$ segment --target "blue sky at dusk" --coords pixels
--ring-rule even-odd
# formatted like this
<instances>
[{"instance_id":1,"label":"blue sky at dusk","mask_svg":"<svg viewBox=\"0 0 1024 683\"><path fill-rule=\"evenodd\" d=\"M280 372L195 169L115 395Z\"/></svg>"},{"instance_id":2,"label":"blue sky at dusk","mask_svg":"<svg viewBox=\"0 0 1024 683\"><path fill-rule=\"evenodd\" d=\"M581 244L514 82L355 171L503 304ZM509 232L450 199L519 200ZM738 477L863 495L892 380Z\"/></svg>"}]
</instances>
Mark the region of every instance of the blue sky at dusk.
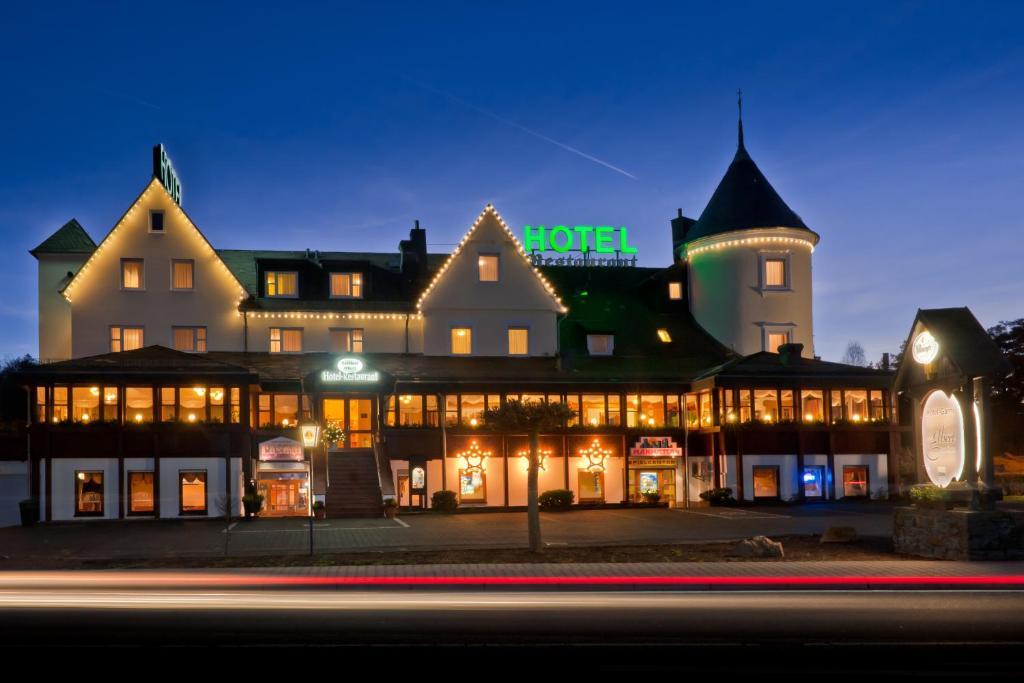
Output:
<instances>
[{"instance_id":1,"label":"blue sky at dusk","mask_svg":"<svg viewBox=\"0 0 1024 683\"><path fill-rule=\"evenodd\" d=\"M151 145L164 142L183 181L183 205L216 247L394 251L416 218L427 228L431 251L448 251L489 201L519 233L524 223L627 225L643 265L667 265L671 258L669 222L679 206L692 218L700 214L736 150L736 87L743 87L746 148L783 198L822 237L814 262L816 352L837 361L851 338L861 341L870 360L898 348L918 307L970 306L985 326L1023 316L1024 44L1019 35L1024 9L1021 3L664 3L395 3L94 3L4 3L0 9L0 228L8 286L0 290L0 355L37 353L36 261L26 252L73 216L99 241L149 180Z\"/></svg>"}]
</instances>

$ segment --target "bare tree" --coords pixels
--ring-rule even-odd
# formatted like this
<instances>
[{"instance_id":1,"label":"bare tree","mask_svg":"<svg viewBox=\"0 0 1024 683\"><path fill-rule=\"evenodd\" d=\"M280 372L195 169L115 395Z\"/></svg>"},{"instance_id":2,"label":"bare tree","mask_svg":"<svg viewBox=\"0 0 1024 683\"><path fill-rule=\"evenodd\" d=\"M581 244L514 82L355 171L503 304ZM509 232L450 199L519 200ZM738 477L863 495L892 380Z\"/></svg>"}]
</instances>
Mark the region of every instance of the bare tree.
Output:
<instances>
[{"instance_id":1,"label":"bare tree","mask_svg":"<svg viewBox=\"0 0 1024 683\"><path fill-rule=\"evenodd\" d=\"M866 368L867 364L865 352L861 344L854 340L850 340L848 344L841 362L848 365L852 365Z\"/></svg>"},{"instance_id":2,"label":"bare tree","mask_svg":"<svg viewBox=\"0 0 1024 683\"><path fill-rule=\"evenodd\" d=\"M232 524L232 513L238 509L239 498L222 494L216 497L215 504L218 510L224 519L225 527L224 534L225 538L224 549L224 556L228 555L229 548L230 532Z\"/></svg>"}]
</instances>

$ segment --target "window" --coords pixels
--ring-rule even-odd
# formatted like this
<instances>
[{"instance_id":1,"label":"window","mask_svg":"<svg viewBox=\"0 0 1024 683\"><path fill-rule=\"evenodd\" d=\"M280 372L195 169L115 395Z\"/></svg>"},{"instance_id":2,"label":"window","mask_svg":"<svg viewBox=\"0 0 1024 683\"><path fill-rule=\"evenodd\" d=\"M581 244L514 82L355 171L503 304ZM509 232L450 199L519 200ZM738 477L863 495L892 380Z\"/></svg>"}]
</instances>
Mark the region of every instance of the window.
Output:
<instances>
[{"instance_id":1,"label":"window","mask_svg":"<svg viewBox=\"0 0 1024 683\"><path fill-rule=\"evenodd\" d=\"M485 255L481 254L478 258L479 281L484 282L497 282L499 279L499 255Z\"/></svg>"},{"instance_id":2,"label":"window","mask_svg":"<svg viewBox=\"0 0 1024 683\"><path fill-rule=\"evenodd\" d=\"M153 390L152 387L126 387L125 392L125 422L144 423L152 422L154 414Z\"/></svg>"},{"instance_id":3,"label":"window","mask_svg":"<svg viewBox=\"0 0 1024 683\"><path fill-rule=\"evenodd\" d=\"M466 426L476 426L479 424L485 409L485 395L478 395L464 394L460 396L461 416L461 423ZM490 406L493 408L498 408L497 404Z\"/></svg>"},{"instance_id":4,"label":"window","mask_svg":"<svg viewBox=\"0 0 1024 683\"><path fill-rule=\"evenodd\" d=\"M331 352L352 353L362 353L364 349L363 341L364 337L364 330L361 328L347 328L345 329L335 328L329 330L330 338Z\"/></svg>"},{"instance_id":5,"label":"window","mask_svg":"<svg viewBox=\"0 0 1024 683\"><path fill-rule=\"evenodd\" d=\"M272 353L301 353L303 346L303 328L282 328L272 327L270 330L270 342L269 351Z\"/></svg>"},{"instance_id":6,"label":"window","mask_svg":"<svg viewBox=\"0 0 1024 683\"><path fill-rule=\"evenodd\" d=\"M486 476L481 470L469 470L459 469L460 493L460 502L465 503L486 503Z\"/></svg>"},{"instance_id":7,"label":"window","mask_svg":"<svg viewBox=\"0 0 1024 683\"><path fill-rule=\"evenodd\" d=\"M879 390L872 390L870 393L869 408L871 421L884 421L884 407L883 392Z\"/></svg>"},{"instance_id":8,"label":"window","mask_svg":"<svg viewBox=\"0 0 1024 683\"><path fill-rule=\"evenodd\" d=\"M191 423L205 421L206 417L206 403L207 391L205 387L195 386L197 387L185 387L179 388L179 400L180 416L182 420Z\"/></svg>"},{"instance_id":9,"label":"window","mask_svg":"<svg viewBox=\"0 0 1024 683\"><path fill-rule=\"evenodd\" d=\"M801 402L803 413L803 420L809 423L820 422L824 422L824 403L822 390L803 390L801 393Z\"/></svg>"},{"instance_id":10,"label":"window","mask_svg":"<svg viewBox=\"0 0 1024 683\"><path fill-rule=\"evenodd\" d=\"M171 286L172 290L184 291L193 290L194 286L193 276L194 272L194 262L191 260L172 260L172 282Z\"/></svg>"},{"instance_id":11,"label":"window","mask_svg":"<svg viewBox=\"0 0 1024 683\"><path fill-rule=\"evenodd\" d=\"M753 496L755 499L764 498L772 498L776 499L780 497L779 484L779 468L776 466L755 466L752 468L753 486Z\"/></svg>"},{"instance_id":12,"label":"window","mask_svg":"<svg viewBox=\"0 0 1024 683\"><path fill-rule=\"evenodd\" d=\"M133 471L128 473L129 514L152 514L154 510L154 473L150 471Z\"/></svg>"},{"instance_id":13,"label":"window","mask_svg":"<svg viewBox=\"0 0 1024 683\"><path fill-rule=\"evenodd\" d=\"M102 420L110 422L117 422L119 419L119 392L117 387L108 387L103 387L102 394L103 399L102 412Z\"/></svg>"},{"instance_id":14,"label":"window","mask_svg":"<svg viewBox=\"0 0 1024 683\"><path fill-rule=\"evenodd\" d=\"M293 427L298 424L299 412L299 396L296 394L273 394L273 421L274 425L279 425L283 427Z\"/></svg>"},{"instance_id":15,"label":"window","mask_svg":"<svg viewBox=\"0 0 1024 683\"><path fill-rule=\"evenodd\" d=\"M150 210L150 218L149 231L156 233L164 233L164 212L157 210Z\"/></svg>"},{"instance_id":16,"label":"window","mask_svg":"<svg viewBox=\"0 0 1024 683\"><path fill-rule=\"evenodd\" d=\"M47 404L46 387L36 387L36 421L39 423L46 423L46 408Z\"/></svg>"},{"instance_id":17,"label":"window","mask_svg":"<svg viewBox=\"0 0 1024 683\"><path fill-rule=\"evenodd\" d=\"M209 404L209 421L215 423L221 423L225 422L225 416L224 412L225 404L225 391L223 387L213 387L208 390Z\"/></svg>"},{"instance_id":18,"label":"window","mask_svg":"<svg viewBox=\"0 0 1024 683\"><path fill-rule=\"evenodd\" d=\"M595 472L583 469L578 471L579 498L580 502L604 502L604 473L599 471Z\"/></svg>"},{"instance_id":19,"label":"window","mask_svg":"<svg viewBox=\"0 0 1024 683\"><path fill-rule=\"evenodd\" d=\"M820 466L805 466L802 477L802 482L804 496L808 498L824 498L824 467Z\"/></svg>"},{"instance_id":20,"label":"window","mask_svg":"<svg viewBox=\"0 0 1024 683\"><path fill-rule=\"evenodd\" d=\"M257 401L257 418L256 422L259 428L273 428L272 415L272 394L259 394ZM329 411L325 410L325 421L331 421L334 419ZM343 425L344 417L343 412L340 421ZM330 400L325 400L325 408L330 402Z\"/></svg>"},{"instance_id":21,"label":"window","mask_svg":"<svg viewBox=\"0 0 1024 683\"><path fill-rule=\"evenodd\" d=\"M112 326L110 329L110 348L111 352L118 352L135 350L143 347L144 341L143 327L130 327Z\"/></svg>"},{"instance_id":22,"label":"window","mask_svg":"<svg viewBox=\"0 0 1024 683\"><path fill-rule=\"evenodd\" d=\"M205 353L207 350L206 327L173 327L173 348L179 351Z\"/></svg>"},{"instance_id":23,"label":"window","mask_svg":"<svg viewBox=\"0 0 1024 683\"><path fill-rule=\"evenodd\" d=\"M528 355L529 350L528 337L529 333L527 328L520 328L510 327L508 330L508 351L509 355Z\"/></svg>"},{"instance_id":24,"label":"window","mask_svg":"<svg viewBox=\"0 0 1024 683\"><path fill-rule=\"evenodd\" d=\"M265 273L265 295L268 297L288 297L293 298L298 296L297 277L297 272L289 272L269 271Z\"/></svg>"},{"instance_id":25,"label":"window","mask_svg":"<svg viewBox=\"0 0 1024 683\"><path fill-rule=\"evenodd\" d=\"M333 298L362 298L363 294L363 279L361 273L331 273L330 278L330 296Z\"/></svg>"},{"instance_id":26,"label":"window","mask_svg":"<svg viewBox=\"0 0 1024 683\"><path fill-rule=\"evenodd\" d=\"M779 419L779 414L777 392L772 389L767 390L754 390L754 419L760 421L767 423L777 422Z\"/></svg>"},{"instance_id":27,"label":"window","mask_svg":"<svg viewBox=\"0 0 1024 683\"><path fill-rule=\"evenodd\" d=\"M780 405L781 409L780 416L780 420L789 422L794 420L794 395L792 390L780 390L779 394L780 398Z\"/></svg>"},{"instance_id":28,"label":"window","mask_svg":"<svg viewBox=\"0 0 1024 683\"><path fill-rule=\"evenodd\" d=\"M585 394L581 396L580 411L580 418L583 425L593 427L604 425L606 421L605 416L605 396L600 394L589 395Z\"/></svg>"},{"instance_id":29,"label":"window","mask_svg":"<svg viewBox=\"0 0 1024 683\"><path fill-rule=\"evenodd\" d=\"M75 516L102 516L104 512L104 473L100 471L76 471L75 476L76 503Z\"/></svg>"},{"instance_id":30,"label":"window","mask_svg":"<svg viewBox=\"0 0 1024 683\"><path fill-rule=\"evenodd\" d=\"M669 282L668 285L669 298L672 300L678 300L682 299L682 282Z\"/></svg>"},{"instance_id":31,"label":"window","mask_svg":"<svg viewBox=\"0 0 1024 683\"><path fill-rule=\"evenodd\" d=\"M768 257L763 259L764 268L763 281L765 289L783 289L788 288L788 258Z\"/></svg>"},{"instance_id":32,"label":"window","mask_svg":"<svg viewBox=\"0 0 1024 683\"><path fill-rule=\"evenodd\" d=\"M168 422L176 420L176 388L172 387L160 387L160 401L161 405L160 416L161 421Z\"/></svg>"},{"instance_id":33,"label":"window","mask_svg":"<svg viewBox=\"0 0 1024 683\"><path fill-rule=\"evenodd\" d=\"M100 387L74 387L72 390L72 421L86 423L100 419L99 404L100 406Z\"/></svg>"},{"instance_id":34,"label":"window","mask_svg":"<svg viewBox=\"0 0 1024 683\"><path fill-rule=\"evenodd\" d=\"M144 287L144 263L143 259L121 259L121 288L125 290L142 290Z\"/></svg>"},{"instance_id":35,"label":"window","mask_svg":"<svg viewBox=\"0 0 1024 683\"><path fill-rule=\"evenodd\" d=\"M843 493L844 497L867 497L869 490L869 478L868 467L865 465L857 465L855 466L844 466L842 478L843 484Z\"/></svg>"},{"instance_id":36,"label":"window","mask_svg":"<svg viewBox=\"0 0 1024 683\"><path fill-rule=\"evenodd\" d=\"M240 398L240 388L236 387L232 387L230 391L230 399L231 403L230 408L231 413L230 416L230 422L236 424L240 422L240 415L241 411L240 406L241 403Z\"/></svg>"},{"instance_id":37,"label":"window","mask_svg":"<svg viewBox=\"0 0 1024 683\"><path fill-rule=\"evenodd\" d=\"M451 329L451 353L454 355L468 355L472 353L472 330L469 328L460 327Z\"/></svg>"},{"instance_id":38,"label":"window","mask_svg":"<svg viewBox=\"0 0 1024 683\"><path fill-rule=\"evenodd\" d=\"M612 355L614 346L614 335L608 334L587 334L587 344L589 355Z\"/></svg>"},{"instance_id":39,"label":"window","mask_svg":"<svg viewBox=\"0 0 1024 683\"><path fill-rule=\"evenodd\" d=\"M205 514L207 510L207 473L204 469L195 471L179 471L180 511L181 515L196 514Z\"/></svg>"},{"instance_id":40,"label":"window","mask_svg":"<svg viewBox=\"0 0 1024 683\"><path fill-rule=\"evenodd\" d=\"M667 329L663 328L659 328L657 331L657 335L659 339L662 343L669 343L672 341L671 336Z\"/></svg>"},{"instance_id":41,"label":"window","mask_svg":"<svg viewBox=\"0 0 1024 683\"><path fill-rule=\"evenodd\" d=\"M770 352L777 353L779 348L781 345L790 343L790 333L787 331L766 332L766 346L765 350Z\"/></svg>"},{"instance_id":42,"label":"window","mask_svg":"<svg viewBox=\"0 0 1024 683\"><path fill-rule=\"evenodd\" d=\"M608 410L608 424L612 426L621 426L620 396L617 394L611 394L607 396Z\"/></svg>"},{"instance_id":43,"label":"window","mask_svg":"<svg viewBox=\"0 0 1024 683\"><path fill-rule=\"evenodd\" d=\"M859 422L866 421L868 417L867 394L867 390L846 390L843 392L844 400L844 417L848 420L854 422Z\"/></svg>"}]
</instances>

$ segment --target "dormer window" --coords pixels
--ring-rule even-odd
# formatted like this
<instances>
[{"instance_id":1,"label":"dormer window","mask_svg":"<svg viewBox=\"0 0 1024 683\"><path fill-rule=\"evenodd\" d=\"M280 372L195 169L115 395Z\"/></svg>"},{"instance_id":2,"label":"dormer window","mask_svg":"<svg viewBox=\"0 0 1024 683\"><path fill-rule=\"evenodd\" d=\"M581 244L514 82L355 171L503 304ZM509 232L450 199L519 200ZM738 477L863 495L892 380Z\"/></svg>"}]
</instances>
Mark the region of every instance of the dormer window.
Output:
<instances>
[{"instance_id":1,"label":"dormer window","mask_svg":"<svg viewBox=\"0 0 1024 683\"><path fill-rule=\"evenodd\" d=\"M333 298L363 298L363 278L361 273L330 273L330 296Z\"/></svg>"},{"instance_id":2,"label":"dormer window","mask_svg":"<svg viewBox=\"0 0 1024 683\"><path fill-rule=\"evenodd\" d=\"M265 295L268 297L279 297L294 298L298 296L297 276L297 272L266 271L265 276Z\"/></svg>"},{"instance_id":3,"label":"dormer window","mask_svg":"<svg viewBox=\"0 0 1024 683\"><path fill-rule=\"evenodd\" d=\"M150 213L150 220L149 231L152 233L164 233L164 212L159 210L152 210Z\"/></svg>"},{"instance_id":4,"label":"dormer window","mask_svg":"<svg viewBox=\"0 0 1024 683\"><path fill-rule=\"evenodd\" d=\"M677 281L668 283L668 292L670 300L678 300L682 299L682 283Z\"/></svg>"},{"instance_id":5,"label":"dormer window","mask_svg":"<svg viewBox=\"0 0 1024 683\"><path fill-rule=\"evenodd\" d=\"M499 279L499 256L495 254L480 254L478 258L479 282L497 282Z\"/></svg>"},{"instance_id":6,"label":"dormer window","mask_svg":"<svg viewBox=\"0 0 1024 683\"><path fill-rule=\"evenodd\" d=\"M587 334L587 346L589 354L595 356L607 356L613 354L614 342L614 335L608 334Z\"/></svg>"}]
</instances>

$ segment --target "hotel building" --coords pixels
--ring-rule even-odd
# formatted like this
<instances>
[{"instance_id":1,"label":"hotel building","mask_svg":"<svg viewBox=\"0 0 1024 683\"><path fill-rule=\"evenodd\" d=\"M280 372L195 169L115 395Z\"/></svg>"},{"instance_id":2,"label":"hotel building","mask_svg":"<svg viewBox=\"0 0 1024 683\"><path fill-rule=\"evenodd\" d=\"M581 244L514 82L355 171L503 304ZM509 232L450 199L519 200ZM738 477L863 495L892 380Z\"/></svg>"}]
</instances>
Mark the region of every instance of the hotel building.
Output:
<instances>
[{"instance_id":1,"label":"hotel building","mask_svg":"<svg viewBox=\"0 0 1024 683\"><path fill-rule=\"evenodd\" d=\"M493 206L483 207L451 253L428 253L426 230L417 223L394 252L219 250L182 207L180 183L161 145L155 148L153 176L120 219L98 243L73 219L30 252L38 261L40 367L21 375L33 403L28 474L43 519L214 516L241 511L241 493L251 485L265 495L263 515L307 515L314 500L324 502L328 516L380 515L384 498L396 497L403 507L427 508L435 491L454 490L462 509L525 506L527 435L491 431L481 413L508 400L564 402L577 413L563 428L541 436L540 490L572 489L577 505L631 505L654 499L671 506L702 505L701 492L729 486L742 501L786 501L878 496L898 484L894 462L908 431L896 421L891 372L818 361L813 354L811 263L819 237L783 201L748 155L741 136L736 155L700 218L672 217L662 267L638 267L631 258L592 259L608 229L580 230L590 253L531 254Z\"/></svg>"}]
</instances>

